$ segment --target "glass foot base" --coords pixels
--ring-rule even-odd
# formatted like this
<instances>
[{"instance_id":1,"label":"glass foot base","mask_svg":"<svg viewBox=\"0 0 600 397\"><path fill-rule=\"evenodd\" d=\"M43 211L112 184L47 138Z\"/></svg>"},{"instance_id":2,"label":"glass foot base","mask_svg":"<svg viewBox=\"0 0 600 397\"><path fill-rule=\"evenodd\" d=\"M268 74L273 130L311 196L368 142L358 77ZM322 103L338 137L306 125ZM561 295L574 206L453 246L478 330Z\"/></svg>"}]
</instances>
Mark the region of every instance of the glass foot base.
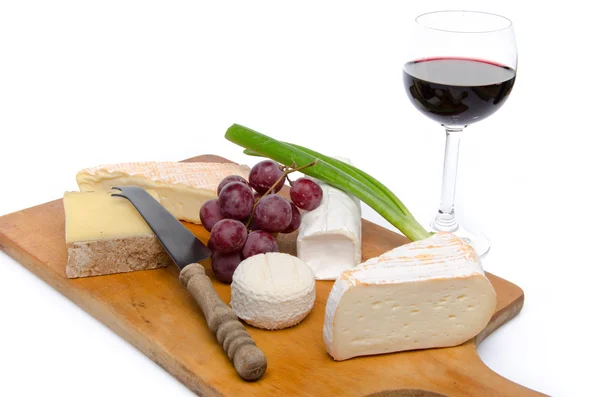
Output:
<instances>
[{"instance_id":1,"label":"glass foot base","mask_svg":"<svg viewBox=\"0 0 600 397\"><path fill-rule=\"evenodd\" d=\"M456 229L452 230L437 228L434 220L430 226L430 231L434 232L443 231L447 231L451 232L457 236L462 239L468 244L472 246L480 257L484 255L489 251L490 247L490 241L484 234L480 233L473 232L463 227L462 225L456 224Z\"/></svg>"}]
</instances>

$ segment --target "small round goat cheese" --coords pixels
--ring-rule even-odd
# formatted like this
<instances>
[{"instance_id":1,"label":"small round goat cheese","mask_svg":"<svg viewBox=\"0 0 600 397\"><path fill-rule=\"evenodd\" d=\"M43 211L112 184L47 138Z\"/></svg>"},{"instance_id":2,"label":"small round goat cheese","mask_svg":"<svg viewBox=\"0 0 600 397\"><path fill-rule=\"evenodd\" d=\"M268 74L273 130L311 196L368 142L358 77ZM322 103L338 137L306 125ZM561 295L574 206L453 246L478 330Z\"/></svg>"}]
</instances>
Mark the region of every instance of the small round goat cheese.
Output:
<instances>
[{"instance_id":1,"label":"small round goat cheese","mask_svg":"<svg viewBox=\"0 0 600 397\"><path fill-rule=\"evenodd\" d=\"M314 273L306 263L294 256L282 253L267 253L250 257L241 262L234 272L231 288L231 306L239 318L251 325L260 328L272 330L290 327L299 323L307 316L313 306L316 296Z\"/></svg>"}]
</instances>

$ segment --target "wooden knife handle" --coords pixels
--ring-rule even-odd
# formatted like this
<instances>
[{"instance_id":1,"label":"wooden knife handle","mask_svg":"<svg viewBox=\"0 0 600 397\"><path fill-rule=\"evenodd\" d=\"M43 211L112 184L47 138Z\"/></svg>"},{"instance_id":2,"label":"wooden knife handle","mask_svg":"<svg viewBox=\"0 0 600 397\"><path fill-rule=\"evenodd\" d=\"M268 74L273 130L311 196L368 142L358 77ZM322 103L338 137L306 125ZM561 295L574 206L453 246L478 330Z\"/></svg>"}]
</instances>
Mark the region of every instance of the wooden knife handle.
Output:
<instances>
[{"instance_id":1,"label":"wooden knife handle","mask_svg":"<svg viewBox=\"0 0 600 397\"><path fill-rule=\"evenodd\" d=\"M193 296L201 308L210 329L224 349L240 377L247 381L254 381L260 379L266 371L267 364L265 355L256 345L254 341L247 332L235 313L218 295L205 271L203 266L196 262L185 267L180 273L179 280Z\"/></svg>"}]
</instances>

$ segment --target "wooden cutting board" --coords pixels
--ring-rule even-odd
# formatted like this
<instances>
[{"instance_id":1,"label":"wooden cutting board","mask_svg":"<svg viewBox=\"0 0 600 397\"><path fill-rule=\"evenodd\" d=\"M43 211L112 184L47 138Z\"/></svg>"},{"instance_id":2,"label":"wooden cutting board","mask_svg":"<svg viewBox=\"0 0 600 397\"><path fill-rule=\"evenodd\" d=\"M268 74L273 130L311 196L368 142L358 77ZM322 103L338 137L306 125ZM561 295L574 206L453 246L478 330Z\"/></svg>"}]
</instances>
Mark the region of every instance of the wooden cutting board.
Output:
<instances>
[{"instance_id":1,"label":"wooden cutting board","mask_svg":"<svg viewBox=\"0 0 600 397\"><path fill-rule=\"evenodd\" d=\"M517 286L492 274L488 275L497 292L497 310L487 328L475 338L457 347L406 352L357 358L335 363L326 353L322 337L325 304L333 281L317 281L317 297L313 310L305 320L296 327L277 331L267 331L246 327L257 344L266 354L269 366L265 375L259 382L248 383L241 380L207 327L200 310L187 292L178 282L178 271L175 265L161 269L79 279L67 279L64 272L67 256L64 235L64 214L61 199L0 217L0 248L42 279L113 330L198 394L205 396L403 396L408 397L459 396L538 396L542 395L505 379L488 368L478 357L476 347L486 336L518 314L524 303L523 291ZM363 221L363 260L408 242L406 238L367 221ZM295 254L295 234L279 238L282 251ZM225 302L229 302L230 287L215 280L213 285ZM186 224L202 241L207 242L208 234L201 226ZM227 162L223 158L207 155L185 160ZM209 260L204 265L212 278Z\"/></svg>"}]
</instances>

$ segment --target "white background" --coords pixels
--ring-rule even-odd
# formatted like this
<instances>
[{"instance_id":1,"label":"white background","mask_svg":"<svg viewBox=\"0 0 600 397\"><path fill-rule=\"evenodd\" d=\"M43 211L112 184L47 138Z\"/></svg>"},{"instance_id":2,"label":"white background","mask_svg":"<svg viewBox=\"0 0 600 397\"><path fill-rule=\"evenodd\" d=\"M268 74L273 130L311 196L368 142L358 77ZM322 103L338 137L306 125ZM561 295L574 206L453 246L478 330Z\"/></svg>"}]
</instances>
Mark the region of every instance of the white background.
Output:
<instances>
[{"instance_id":1,"label":"white background","mask_svg":"<svg viewBox=\"0 0 600 397\"><path fill-rule=\"evenodd\" d=\"M408 28L417 14L435 9L464 8L500 13L513 19L519 45L519 68L516 86L506 105L495 116L469 128L462 142L456 208L468 225L479 227L492 239L492 249L483 262L486 269L523 287L526 295L525 307L518 317L489 337L478 349L486 365L519 384L556 396L587 395L595 386L597 363L586 358L599 355L597 340L599 256L597 252L599 144L597 120L600 98L597 68L597 15L586 5L594 2L458 1L401 2L397 1L247 1L3 1L0 9L0 215L62 197L63 191L76 189L74 175L80 168L104 163L143 160L178 160L208 152L251 164L257 160L243 156L240 149L222 138L226 128L235 121L270 135L332 154L346 156L394 190L423 223L428 223L438 203L444 140L443 129L417 112L406 99L400 76ZM60 395L65 396L184 396L192 394L158 366L4 254L0 253L0 396ZM365 211L366 218L381 221L372 211Z\"/></svg>"}]
</instances>

